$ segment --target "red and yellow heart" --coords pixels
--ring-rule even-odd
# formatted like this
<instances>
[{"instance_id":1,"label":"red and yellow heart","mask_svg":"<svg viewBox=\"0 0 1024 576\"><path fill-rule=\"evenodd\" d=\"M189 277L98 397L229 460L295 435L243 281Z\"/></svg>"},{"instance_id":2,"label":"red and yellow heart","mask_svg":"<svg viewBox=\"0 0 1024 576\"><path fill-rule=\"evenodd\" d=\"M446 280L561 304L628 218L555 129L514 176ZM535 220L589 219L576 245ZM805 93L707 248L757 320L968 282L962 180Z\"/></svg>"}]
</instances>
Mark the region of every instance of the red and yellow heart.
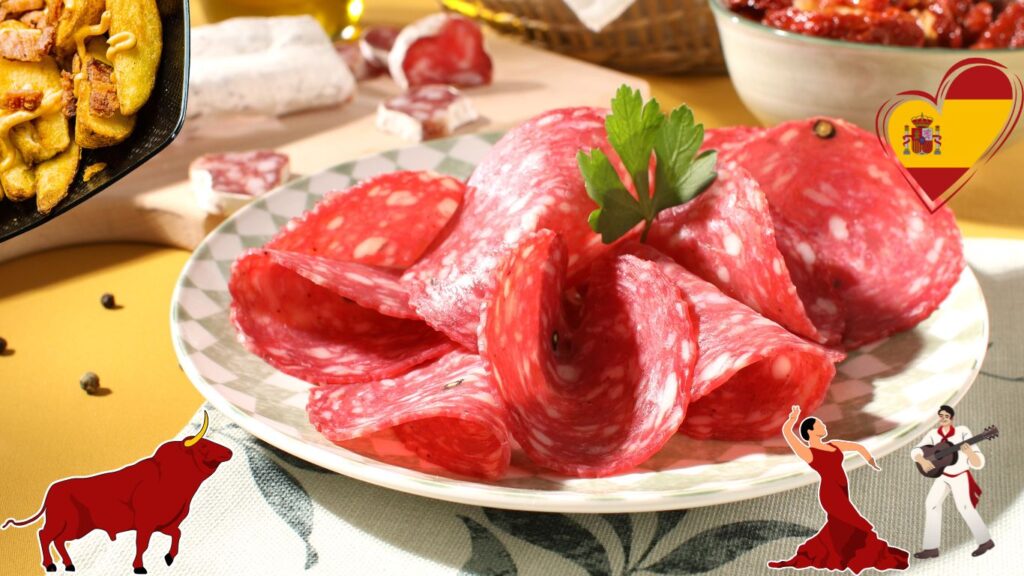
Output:
<instances>
[{"instance_id":1,"label":"red and yellow heart","mask_svg":"<svg viewBox=\"0 0 1024 576\"><path fill-rule=\"evenodd\" d=\"M969 58L959 62L948 70L934 95L921 91L902 92L881 107L875 120L879 140L886 152L898 160L903 167L903 172L930 211L938 210L966 185L978 168L990 159L1003 146L1020 119L1024 89L1020 79L997 62L982 58Z\"/></svg>"}]
</instances>

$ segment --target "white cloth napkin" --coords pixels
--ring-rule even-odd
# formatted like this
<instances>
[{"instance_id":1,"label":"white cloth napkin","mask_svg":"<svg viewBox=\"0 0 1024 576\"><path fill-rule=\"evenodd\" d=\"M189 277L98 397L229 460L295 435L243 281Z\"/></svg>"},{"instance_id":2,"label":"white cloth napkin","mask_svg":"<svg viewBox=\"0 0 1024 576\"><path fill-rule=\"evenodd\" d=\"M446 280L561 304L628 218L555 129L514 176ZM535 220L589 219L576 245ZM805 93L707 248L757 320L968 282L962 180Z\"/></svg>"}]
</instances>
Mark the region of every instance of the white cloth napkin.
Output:
<instances>
[{"instance_id":1,"label":"white cloth napkin","mask_svg":"<svg viewBox=\"0 0 1024 576\"><path fill-rule=\"evenodd\" d=\"M328 472L264 445L206 405L212 416L208 438L232 448L235 456L201 486L183 523L179 555L170 570L162 563L170 538L155 534L144 560L150 574L199 575L472 575L647 576L658 574L770 575L798 573L792 570L770 571L765 562L790 557L800 542L823 526L824 516L817 502L817 485L743 502L685 511L600 515L523 513L447 503L388 490ZM992 345L978 380L957 408L957 421L979 431L991 423L1001 427L1002 437L985 445L987 465L976 477L984 492L978 507L997 546L981 558L970 557L976 543L947 501L940 558L912 563L906 575L1016 574L1018 544L1024 537L1024 464L1020 424L1024 406L1024 332L1024 242L993 240L967 241L968 259L978 276L990 309ZM911 445L879 460L880 474L864 467L849 473L852 500L889 543L914 552L920 549L924 517L924 499L932 481L917 474L909 457ZM135 533L123 533L113 543L100 531L67 545L80 574L131 574ZM191 435L201 424L201 411L180 434Z\"/></svg>"},{"instance_id":2,"label":"white cloth napkin","mask_svg":"<svg viewBox=\"0 0 1024 576\"><path fill-rule=\"evenodd\" d=\"M616 19L633 4L635 0L564 0L567 5L587 28L594 32L599 32Z\"/></svg>"}]
</instances>

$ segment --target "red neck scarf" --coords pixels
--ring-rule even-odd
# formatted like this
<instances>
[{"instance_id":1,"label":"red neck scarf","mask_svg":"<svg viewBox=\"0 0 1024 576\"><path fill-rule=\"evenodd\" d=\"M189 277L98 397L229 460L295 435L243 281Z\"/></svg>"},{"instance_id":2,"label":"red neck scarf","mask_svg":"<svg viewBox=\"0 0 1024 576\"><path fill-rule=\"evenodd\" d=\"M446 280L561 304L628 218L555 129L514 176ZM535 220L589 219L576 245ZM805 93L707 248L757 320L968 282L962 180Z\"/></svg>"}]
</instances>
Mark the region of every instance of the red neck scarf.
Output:
<instances>
[{"instance_id":1,"label":"red neck scarf","mask_svg":"<svg viewBox=\"0 0 1024 576\"><path fill-rule=\"evenodd\" d=\"M941 425L938 429L938 433L942 439L947 441L952 437L955 432L955 426L951 425L947 427L948 433L943 433L943 428Z\"/></svg>"}]
</instances>

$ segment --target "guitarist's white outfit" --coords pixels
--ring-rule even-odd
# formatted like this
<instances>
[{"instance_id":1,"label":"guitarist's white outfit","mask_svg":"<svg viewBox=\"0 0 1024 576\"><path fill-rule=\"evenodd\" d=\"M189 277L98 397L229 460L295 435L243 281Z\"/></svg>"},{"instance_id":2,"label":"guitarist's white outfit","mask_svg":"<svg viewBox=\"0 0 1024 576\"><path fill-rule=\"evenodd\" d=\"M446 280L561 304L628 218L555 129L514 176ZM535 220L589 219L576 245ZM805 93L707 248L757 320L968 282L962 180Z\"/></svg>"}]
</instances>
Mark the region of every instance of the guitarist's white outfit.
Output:
<instances>
[{"instance_id":1,"label":"guitarist's white outfit","mask_svg":"<svg viewBox=\"0 0 1024 576\"><path fill-rule=\"evenodd\" d=\"M962 452L958 454L957 462L944 470L942 475L935 479L925 501L926 515L923 549L938 549L940 542L942 515L942 506L947 496L952 493L956 508L970 529L975 540L979 546L990 540L990 535L986 525L975 508L981 491L971 474L971 468L978 469L985 467L985 458L976 444L972 446L979 459L979 465L975 467L971 466L968 459ZM922 455L921 447L929 445L937 445L946 439L953 444L965 441L973 435L966 426L955 426L935 429L928 433L911 452L911 457L916 458Z\"/></svg>"}]
</instances>

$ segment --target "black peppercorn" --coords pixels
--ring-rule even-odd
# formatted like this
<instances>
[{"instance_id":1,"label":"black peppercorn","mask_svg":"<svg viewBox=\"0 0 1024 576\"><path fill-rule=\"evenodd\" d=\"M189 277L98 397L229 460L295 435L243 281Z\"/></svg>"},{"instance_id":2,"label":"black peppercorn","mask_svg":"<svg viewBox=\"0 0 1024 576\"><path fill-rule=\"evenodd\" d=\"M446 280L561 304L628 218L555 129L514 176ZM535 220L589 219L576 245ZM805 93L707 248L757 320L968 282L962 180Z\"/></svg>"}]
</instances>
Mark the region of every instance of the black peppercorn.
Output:
<instances>
[{"instance_id":1,"label":"black peppercorn","mask_svg":"<svg viewBox=\"0 0 1024 576\"><path fill-rule=\"evenodd\" d=\"M80 378L80 386L86 393L91 395L96 393L99 388L99 378L94 372L87 372Z\"/></svg>"},{"instance_id":2,"label":"black peppercorn","mask_svg":"<svg viewBox=\"0 0 1024 576\"><path fill-rule=\"evenodd\" d=\"M104 308L108 309L115 309L116 305L115 299L113 295L109 293L104 293L101 297L101 304Z\"/></svg>"}]
</instances>

